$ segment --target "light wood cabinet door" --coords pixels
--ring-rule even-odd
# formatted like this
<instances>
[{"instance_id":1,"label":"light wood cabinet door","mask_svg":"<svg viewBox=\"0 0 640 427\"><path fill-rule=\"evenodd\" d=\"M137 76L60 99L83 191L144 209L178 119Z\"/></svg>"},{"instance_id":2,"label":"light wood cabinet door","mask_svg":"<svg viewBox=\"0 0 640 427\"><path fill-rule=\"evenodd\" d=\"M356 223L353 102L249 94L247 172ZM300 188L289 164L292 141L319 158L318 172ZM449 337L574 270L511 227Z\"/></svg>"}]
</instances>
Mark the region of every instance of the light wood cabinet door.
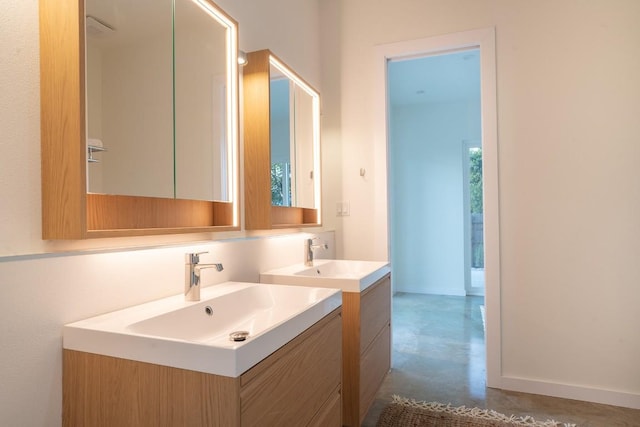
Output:
<instances>
[{"instance_id":1,"label":"light wood cabinet door","mask_svg":"<svg viewBox=\"0 0 640 427\"><path fill-rule=\"evenodd\" d=\"M361 363L360 390L360 401L361 403L359 416L361 422L364 418L368 410L390 367L390 325L386 324L373 341L367 352L362 356Z\"/></svg>"},{"instance_id":2,"label":"light wood cabinet door","mask_svg":"<svg viewBox=\"0 0 640 427\"><path fill-rule=\"evenodd\" d=\"M337 389L336 391L320 412L316 416L309 425L309 427L317 427L342 426L341 415L342 404L341 399L341 394Z\"/></svg>"},{"instance_id":3,"label":"light wood cabinet door","mask_svg":"<svg viewBox=\"0 0 640 427\"><path fill-rule=\"evenodd\" d=\"M246 373L241 378L242 389L240 393L242 426L307 426L329 398L339 393L341 378L341 341L342 319L337 313L323 320L292 342Z\"/></svg>"},{"instance_id":4,"label":"light wood cabinet door","mask_svg":"<svg viewBox=\"0 0 640 427\"><path fill-rule=\"evenodd\" d=\"M389 325L390 321L391 306L390 301L390 277L388 276L379 281L375 286L369 288L362 294L360 303L361 309L360 321L361 325L360 331L360 353L363 354L371 344L375 338L385 326Z\"/></svg>"}]
</instances>

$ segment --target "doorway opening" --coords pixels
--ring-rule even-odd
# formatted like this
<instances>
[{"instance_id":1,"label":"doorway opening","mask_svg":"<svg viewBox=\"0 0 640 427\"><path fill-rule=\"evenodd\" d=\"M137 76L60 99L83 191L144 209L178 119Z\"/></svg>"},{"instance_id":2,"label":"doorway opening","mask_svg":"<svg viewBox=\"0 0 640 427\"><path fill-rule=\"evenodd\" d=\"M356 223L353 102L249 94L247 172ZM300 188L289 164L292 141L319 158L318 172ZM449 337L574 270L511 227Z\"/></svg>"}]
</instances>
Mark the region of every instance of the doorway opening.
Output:
<instances>
[{"instance_id":1,"label":"doorway opening","mask_svg":"<svg viewBox=\"0 0 640 427\"><path fill-rule=\"evenodd\" d=\"M392 214L391 242L391 258L394 268L396 291L463 296L467 294L466 283L471 276L468 266L473 258L470 249L471 216L469 212L470 196L476 202L477 194L464 195L471 189L468 156L478 157L462 141L481 141L479 49L474 48L459 51L390 61L388 65L389 131L390 210Z\"/></svg>"},{"instance_id":2,"label":"doorway opening","mask_svg":"<svg viewBox=\"0 0 640 427\"><path fill-rule=\"evenodd\" d=\"M387 72L388 89L389 157L391 232L391 258L395 283L394 310L395 337L408 335L402 328L406 316L414 319L416 331L412 337L417 341L436 341L433 349L423 355L424 369L434 374L442 368L443 360L452 361L461 356L464 363L449 362L450 377L464 382L467 390L477 397L484 398L485 376L485 351L483 328L476 328L465 319L473 319L480 325L484 307L482 299L484 278L482 188L482 141L480 91L480 52L477 47L389 61ZM435 338L426 331L436 328L446 331L446 336ZM407 360L404 350L396 345L394 355ZM455 335L460 340L454 347L441 344L451 341ZM404 312L412 305L418 311L411 316ZM443 348L438 358L432 357L437 348ZM413 305L402 304L408 296ZM455 325L445 329L442 325ZM423 310L431 306L427 313Z\"/></svg>"},{"instance_id":3,"label":"doorway opening","mask_svg":"<svg viewBox=\"0 0 640 427\"><path fill-rule=\"evenodd\" d=\"M475 254L475 269L484 268L484 302L486 317L484 340L486 359L486 386L501 387L500 289L496 96L495 49L495 30L488 28L377 46L377 55L379 62L377 84L385 90L378 92L375 148L378 161L387 163L388 169L381 170L377 178L388 183L386 197L390 258L394 271L392 282L394 292L410 292L462 297L480 290L479 282L472 282L473 246L481 245L482 251ZM441 103L440 108L420 107L425 111L430 109L432 114L414 128L403 126L419 108L411 107L394 108L394 92L390 89L391 67L426 58L470 62L476 60L479 74L474 84L480 95L478 100L465 103L459 99ZM482 161L482 242L471 241L471 213L463 208L472 202L463 198L464 178L463 165L472 161L470 154L479 155ZM446 84L438 84L434 89L409 87L404 95L415 98L438 95ZM462 89L463 82L453 70L444 74L455 90ZM466 146L471 141L479 141L479 146L465 154ZM474 118L468 118L464 113L474 109L480 111ZM421 236L417 231L424 223L430 232ZM436 131L445 122L455 123L444 130ZM401 241L412 240L413 244L402 249ZM410 148L409 140L422 141ZM402 271L419 270L403 277ZM420 178L411 178L412 169ZM465 217L468 213L469 219L467 231ZM404 205L403 198L414 205ZM429 282L425 290L425 277Z\"/></svg>"}]
</instances>

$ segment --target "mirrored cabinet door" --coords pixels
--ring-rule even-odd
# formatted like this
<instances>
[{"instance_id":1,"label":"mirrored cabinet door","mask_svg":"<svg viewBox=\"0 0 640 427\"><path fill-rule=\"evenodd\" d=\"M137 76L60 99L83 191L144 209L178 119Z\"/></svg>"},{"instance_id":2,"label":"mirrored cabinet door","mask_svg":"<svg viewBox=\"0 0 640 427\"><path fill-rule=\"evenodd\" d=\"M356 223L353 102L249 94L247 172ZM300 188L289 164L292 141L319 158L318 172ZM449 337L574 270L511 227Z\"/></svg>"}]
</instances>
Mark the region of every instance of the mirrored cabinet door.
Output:
<instances>
[{"instance_id":1,"label":"mirrored cabinet door","mask_svg":"<svg viewBox=\"0 0 640 427\"><path fill-rule=\"evenodd\" d=\"M127 0L86 0L87 139L91 156L88 166L88 192L94 193L202 200L231 201L228 176L230 156L229 117L226 113L229 98L233 96L229 82L227 27L203 11L201 4L191 0L160 0L152 2L134 2Z\"/></svg>"},{"instance_id":2,"label":"mirrored cabinet door","mask_svg":"<svg viewBox=\"0 0 640 427\"><path fill-rule=\"evenodd\" d=\"M174 36L175 158L175 198L185 199L231 201L233 191L229 174L233 169L230 143L232 136L228 133L234 125L226 111L234 89L231 73L237 72L236 67L230 68L226 60L230 55L227 39L228 27L218 22L202 10L198 3L192 0L175 0Z\"/></svg>"}]
</instances>

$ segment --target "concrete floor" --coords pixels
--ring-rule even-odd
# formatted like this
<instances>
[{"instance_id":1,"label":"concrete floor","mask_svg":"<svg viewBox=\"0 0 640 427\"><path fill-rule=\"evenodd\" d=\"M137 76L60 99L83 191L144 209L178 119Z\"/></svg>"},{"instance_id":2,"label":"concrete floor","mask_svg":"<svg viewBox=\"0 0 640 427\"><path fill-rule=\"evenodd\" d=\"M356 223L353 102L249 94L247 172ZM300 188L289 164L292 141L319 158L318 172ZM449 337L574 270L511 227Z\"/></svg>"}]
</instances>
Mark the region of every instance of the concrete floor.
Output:
<instances>
[{"instance_id":1,"label":"concrete floor","mask_svg":"<svg viewBox=\"0 0 640 427\"><path fill-rule=\"evenodd\" d=\"M548 419L575 424L582 427L640 426L640 410L630 409L551 397L485 388L485 358L484 335L480 307L483 303L483 297L460 297L397 293L393 299L393 340L392 369L385 379L362 426L375 426L380 413L394 394L413 399L487 408L509 415L529 415L540 421Z\"/></svg>"}]
</instances>

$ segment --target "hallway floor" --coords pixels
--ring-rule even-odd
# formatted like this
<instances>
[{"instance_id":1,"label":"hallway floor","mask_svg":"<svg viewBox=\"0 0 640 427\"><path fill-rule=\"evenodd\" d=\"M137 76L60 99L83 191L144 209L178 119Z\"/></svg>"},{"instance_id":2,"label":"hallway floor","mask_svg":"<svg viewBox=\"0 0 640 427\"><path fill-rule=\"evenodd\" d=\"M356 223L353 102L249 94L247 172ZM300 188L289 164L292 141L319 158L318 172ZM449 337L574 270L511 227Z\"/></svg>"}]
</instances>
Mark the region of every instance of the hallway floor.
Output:
<instances>
[{"instance_id":1,"label":"hallway floor","mask_svg":"<svg viewBox=\"0 0 640 427\"><path fill-rule=\"evenodd\" d=\"M413 399L487 408L510 415L530 415L540 421L548 419L576 424L581 427L640 426L640 410L636 410L572 400L485 388L485 360L484 333L480 308L483 304L483 297L464 297L398 293L393 297L393 338L392 369L385 379L362 426L375 426L379 414L394 394Z\"/></svg>"}]
</instances>

